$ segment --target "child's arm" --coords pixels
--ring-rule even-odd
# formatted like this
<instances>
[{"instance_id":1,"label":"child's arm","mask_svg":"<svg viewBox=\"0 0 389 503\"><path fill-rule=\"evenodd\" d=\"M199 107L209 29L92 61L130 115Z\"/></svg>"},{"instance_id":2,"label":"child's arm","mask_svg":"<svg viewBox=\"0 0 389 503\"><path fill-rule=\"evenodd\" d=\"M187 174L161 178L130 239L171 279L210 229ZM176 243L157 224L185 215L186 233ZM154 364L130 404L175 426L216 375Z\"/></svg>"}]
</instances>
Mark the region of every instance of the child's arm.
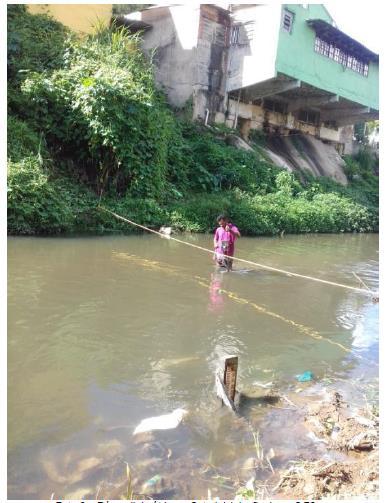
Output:
<instances>
[{"instance_id":1,"label":"child's arm","mask_svg":"<svg viewBox=\"0 0 389 503\"><path fill-rule=\"evenodd\" d=\"M214 236L214 248L217 248L218 244L218 233L216 229Z\"/></svg>"},{"instance_id":2,"label":"child's arm","mask_svg":"<svg viewBox=\"0 0 389 503\"><path fill-rule=\"evenodd\" d=\"M226 227L226 230L228 230L236 237L240 237L241 235L237 227L233 225L231 227L230 225Z\"/></svg>"}]
</instances>

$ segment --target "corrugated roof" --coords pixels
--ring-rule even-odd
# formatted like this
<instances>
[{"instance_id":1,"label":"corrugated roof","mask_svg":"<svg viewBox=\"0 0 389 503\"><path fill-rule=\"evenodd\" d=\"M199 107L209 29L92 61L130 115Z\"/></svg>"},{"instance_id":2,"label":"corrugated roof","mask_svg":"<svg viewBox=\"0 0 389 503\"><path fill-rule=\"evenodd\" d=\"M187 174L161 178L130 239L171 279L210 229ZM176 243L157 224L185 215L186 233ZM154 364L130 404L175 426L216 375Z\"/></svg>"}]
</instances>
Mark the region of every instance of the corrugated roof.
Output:
<instances>
[{"instance_id":1,"label":"corrugated roof","mask_svg":"<svg viewBox=\"0 0 389 503\"><path fill-rule=\"evenodd\" d=\"M368 61L379 62L379 55L370 50L360 43L332 25L321 19L312 19L307 21L307 24L314 29L317 35L328 43L331 43L344 50L351 55L360 59L364 59Z\"/></svg>"}]
</instances>

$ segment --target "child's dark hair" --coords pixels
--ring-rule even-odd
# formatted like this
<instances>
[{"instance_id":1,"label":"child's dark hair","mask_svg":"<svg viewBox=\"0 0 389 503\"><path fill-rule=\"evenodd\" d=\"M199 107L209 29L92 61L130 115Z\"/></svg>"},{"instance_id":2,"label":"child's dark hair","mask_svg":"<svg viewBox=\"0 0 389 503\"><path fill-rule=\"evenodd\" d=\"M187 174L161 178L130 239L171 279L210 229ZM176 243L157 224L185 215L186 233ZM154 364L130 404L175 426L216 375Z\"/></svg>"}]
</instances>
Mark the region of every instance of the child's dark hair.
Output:
<instances>
[{"instance_id":1,"label":"child's dark hair","mask_svg":"<svg viewBox=\"0 0 389 503\"><path fill-rule=\"evenodd\" d=\"M222 220L223 220L227 221L228 219L226 215L224 214L220 214L217 218L217 220L215 221L220 222Z\"/></svg>"}]
</instances>

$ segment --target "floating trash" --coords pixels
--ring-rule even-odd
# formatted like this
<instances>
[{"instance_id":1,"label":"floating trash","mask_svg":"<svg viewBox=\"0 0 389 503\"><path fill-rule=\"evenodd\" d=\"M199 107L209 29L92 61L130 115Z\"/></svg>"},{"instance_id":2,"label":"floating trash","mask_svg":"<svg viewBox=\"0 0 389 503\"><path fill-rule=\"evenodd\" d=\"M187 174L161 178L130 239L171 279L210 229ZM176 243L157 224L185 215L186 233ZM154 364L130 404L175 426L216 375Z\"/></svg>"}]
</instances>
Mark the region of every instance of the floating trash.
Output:
<instances>
[{"instance_id":1,"label":"floating trash","mask_svg":"<svg viewBox=\"0 0 389 503\"><path fill-rule=\"evenodd\" d=\"M274 386L274 383L272 381L266 382L268 383L264 383L257 381L256 380L253 384L253 385L258 386L262 388L270 388Z\"/></svg>"},{"instance_id":2,"label":"floating trash","mask_svg":"<svg viewBox=\"0 0 389 503\"><path fill-rule=\"evenodd\" d=\"M158 474L154 476L153 477L146 481L144 485L148 487L151 487L155 485L162 479L161 475Z\"/></svg>"},{"instance_id":3,"label":"floating trash","mask_svg":"<svg viewBox=\"0 0 389 503\"><path fill-rule=\"evenodd\" d=\"M316 434L311 431L309 432L308 432L306 436L311 440L316 443L321 443L328 444L328 441L324 439L319 438Z\"/></svg>"},{"instance_id":4,"label":"floating trash","mask_svg":"<svg viewBox=\"0 0 389 503\"><path fill-rule=\"evenodd\" d=\"M173 429L177 427L181 422L183 418L187 413L187 411L183 409L178 408L169 414L144 419L140 423L134 430L133 435L140 433L156 430L160 430Z\"/></svg>"},{"instance_id":5,"label":"floating trash","mask_svg":"<svg viewBox=\"0 0 389 503\"><path fill-rule=\"evenodd\" d=\"M295 376L299 382L304 382L311 381L313 378L313 373L310 371L306 371L303 373Z\"/></svg>"}]
</instances>

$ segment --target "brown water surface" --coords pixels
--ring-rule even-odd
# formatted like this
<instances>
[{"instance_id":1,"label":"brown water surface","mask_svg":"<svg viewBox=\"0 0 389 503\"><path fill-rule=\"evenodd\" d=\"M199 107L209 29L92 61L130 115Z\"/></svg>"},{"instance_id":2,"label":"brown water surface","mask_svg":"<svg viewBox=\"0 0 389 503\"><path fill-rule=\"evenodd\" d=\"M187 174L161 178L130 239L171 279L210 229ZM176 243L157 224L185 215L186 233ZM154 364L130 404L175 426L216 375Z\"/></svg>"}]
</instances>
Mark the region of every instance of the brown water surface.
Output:
<instances>
[{"instance_id":1,"label":"brown water surface","mask_svg":"<svg viewBox=\"0 0 389 503\"><path fill-rule=\"evenodd\" d=\"M374 383L378 375L378 307L368 296L338 288L235 264L235 271L227 274L215 269L210 256L166 239L148 235L138 236L47 238L8 238L8 497L14 499L63 498L69 495L111 497L119 495L125 478L125 462L129 463L140 488L145 480L158 474L166 478L161 496L176 499L205 498L209 489L223 498L234 498L233 477L246 478L239 469L247 458L255 455L252 430L259 430L262 448L278 451L274 464L281 466L295 455L296 449L319 450L297 426L292 435L287 423L296 411L255 400L244 403L237 419L215 400L213 374L227 354L239 355L239 389L246 390L275 388L279 396L297 386L296 375L310 369L316 378L306 393L320 393L320 383L329 379L358 380ZM240 238L236 252L237 256L295 272L358 286L353 271L373 290L378 289L378 235L313 235L278 238ZM190 412L178 429L155 433L140 444L131 432L143 418L170 412L180 406ZM211 236L189 235L184 239L210 248Z\"/></svg>"}]
</instances>

